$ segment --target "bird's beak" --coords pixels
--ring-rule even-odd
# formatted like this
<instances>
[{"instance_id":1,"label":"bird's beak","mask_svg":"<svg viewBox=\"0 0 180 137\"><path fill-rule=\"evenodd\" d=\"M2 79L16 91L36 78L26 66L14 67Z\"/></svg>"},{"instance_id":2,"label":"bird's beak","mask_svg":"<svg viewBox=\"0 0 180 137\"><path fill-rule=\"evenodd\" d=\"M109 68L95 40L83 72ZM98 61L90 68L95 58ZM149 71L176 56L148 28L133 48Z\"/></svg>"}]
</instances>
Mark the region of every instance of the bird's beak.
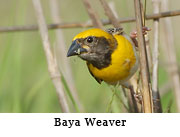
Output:
<instances>
[{"instance_id":1,"label":"bird's beak","mask_svg":"<svg viewBox=\"0 0 180 137\"><path fill-rule=\"evenodd\" d=\"M87 50L86 49L81 47L81 45L76 41L78 40L74 40L71 45L68 51L67 56L67 57L77 55L79 55L83 52L87 52Z\"/></svg>"}]
</instances>

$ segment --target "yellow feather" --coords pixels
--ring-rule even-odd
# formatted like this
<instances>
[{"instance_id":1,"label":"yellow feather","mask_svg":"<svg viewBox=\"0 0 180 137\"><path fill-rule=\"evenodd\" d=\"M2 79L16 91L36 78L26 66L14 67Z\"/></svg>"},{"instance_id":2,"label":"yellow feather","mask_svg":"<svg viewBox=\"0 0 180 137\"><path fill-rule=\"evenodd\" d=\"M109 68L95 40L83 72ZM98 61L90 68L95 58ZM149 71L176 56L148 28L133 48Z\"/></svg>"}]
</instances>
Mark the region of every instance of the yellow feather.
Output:
<instances>
[{"instance_id":1,"label":"yellow feather","mask_svg":"<svg viewBox=\"0 0 180 137\"><path fill-rule=\"evenodd\" d=\"M95 67L91 64L89 64L89 68L91 72L92 72L94 76L105 81L105 82L112 83L116 83L116 82L124 80L128 78L130 74L132 69L136 62L137 61L136 56L134 52L133 46L124 36L120 35L114 35L114 36L117 41L118 45L117 44L117 49L112 53L111 58L111 65L108 66L108 67L101 69L99 69ZM102 34L101 35L102 37Z\"/></svg>"},{"instance_id":2,"label":"yellow feather","mask_svg":"<svg viewBox=\"0 0 180 137\"><path fill-rule=\"evenodd\" d=\"M91 36L102 37L102 36L106 38L107 39L113 39L113 36L111 35L105 31L97 28L92 28L94 29L90 29L82 32L76 35L73 39L73 41L77 39L78 38L85 38L89 36Z\"/></svg>"}]
</instances>

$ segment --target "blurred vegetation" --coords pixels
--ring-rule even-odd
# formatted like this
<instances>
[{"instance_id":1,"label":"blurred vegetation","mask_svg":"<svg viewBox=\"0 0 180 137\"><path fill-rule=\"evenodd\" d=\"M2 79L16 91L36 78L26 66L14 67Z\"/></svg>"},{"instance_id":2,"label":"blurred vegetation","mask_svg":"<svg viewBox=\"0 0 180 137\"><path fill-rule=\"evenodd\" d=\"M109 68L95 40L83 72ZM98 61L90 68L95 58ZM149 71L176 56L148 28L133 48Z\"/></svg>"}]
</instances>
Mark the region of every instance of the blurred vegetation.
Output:
<instances>
[{"instance_id":1,"label":"blurred vegetation","mask_svg":"<svg viewBox=\"0 0 180 137\"><path fill-rule=\"evenodd\" d=\"M33 31L29 32L0 33L0 112L61 112L55 90L48 73L46 61L40 37L38 31ZM86 112L107 112L108 106L113 94L109 86L106 84L99 85L89 73L84 61L76 57L70 59L76 87L77 88L78 94ZM0 26L16 26L36 24L36 21L31 0L0 0ZM83 5L81 0L59 0L60 14L63 22L77 22L90 20ZM115 3L117 12L120 17L125 17L134 16L134 6L132 0L113 0ZM172 103L170 111L172 112L176 112L174 99L172 90L170 91L161 98L164 112L166 112L171 101ZM178 46L180 43L180 39L178 39L180 17L172 17L175 45L177 49L178 61L180 58L180 49ZM169 79L164 68L163 61L163 53L160 53L160 60L159 79L160 87L167 82ZM74 35L85 29L83 28L65 29L63 31L67 47L68 48ZM53 23L50 15L49 0L41 0L47 23ZM93 5L95 9L99 14L101 18L106 18L103 10L98 1L93 1ZM121 112L119 100L115 98L111 105L112 112ZM135 29L135 23L128 23L122 25L127 33ZM180 2L179 0L170 1L170 9L175 10L179 8ZM148 1L147 6L147 14L152 13L152 6L151 1ZM49 32L51 43L55 41L54 34L54 30L50 30ZM152 28L152 21L147 21L146 23L148 27ZM150 33L150 39L152 45L152 39L153 29ZM164 32L161 28L161 34ZM163 41L162 36L160 41Z\"/></svg>"}]
</instances>

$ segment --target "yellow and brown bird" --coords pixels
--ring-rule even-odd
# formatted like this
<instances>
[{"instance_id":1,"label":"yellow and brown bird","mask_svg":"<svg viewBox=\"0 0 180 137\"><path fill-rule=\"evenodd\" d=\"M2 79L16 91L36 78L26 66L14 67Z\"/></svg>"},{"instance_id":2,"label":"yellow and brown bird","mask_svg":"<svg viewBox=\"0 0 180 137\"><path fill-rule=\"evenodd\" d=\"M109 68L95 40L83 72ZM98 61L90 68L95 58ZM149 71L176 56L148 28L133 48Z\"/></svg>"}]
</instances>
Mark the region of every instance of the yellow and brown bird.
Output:
<instances>
[{"instance_id":1,"label":"yellow and brown bird","mask_svg":"<svg viewBox=\"0 0 180 137\"><path fill-rule=\"evenodd\" d=\"M93 28L82 32L76 35L73 39L72 44L69 49L67 54L68 58L70 56L78 55L81 59L86 60L88 68L91 74L96 80L99 84L103 81L104 81L109 84L116 85L114 84L119 84L125 86L125 87L129 87L129 85L128 81L137 70L139 65L138 60L138 58L134 44L131 39L131 38L126 35L121 29L109 29L106 31L97 28Z\"/></svg>"}]
</instances>

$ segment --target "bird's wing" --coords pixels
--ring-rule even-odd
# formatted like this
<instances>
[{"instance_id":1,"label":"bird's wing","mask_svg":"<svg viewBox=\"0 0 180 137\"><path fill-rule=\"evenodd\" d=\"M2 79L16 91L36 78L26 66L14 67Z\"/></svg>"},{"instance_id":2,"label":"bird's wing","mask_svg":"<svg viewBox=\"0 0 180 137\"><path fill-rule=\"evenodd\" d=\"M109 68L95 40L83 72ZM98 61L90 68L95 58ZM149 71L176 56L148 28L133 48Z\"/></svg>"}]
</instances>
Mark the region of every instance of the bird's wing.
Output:
<instances>
[{"instance_id":1,"label":"bird's wing","mask_svg":"<svg viewBox=\"0 0 180 137\"><path fill-rule=\"evenodd\" d=\"M123 28L110 28L105 31L109 33L109 34L116 35L122 35L124 31L123 32Z\"/></svg>"},{"instance_id":2,"label":"bird's wing","mask_svg":"<svg viewBox=\"0 0 180 137\"><path fill-rule=\"evenodd\" d=\"M89 67L89 63L87 62L88 69L90 73L100 85L103 80L100 79L94 76Z\"/></svg>"}]
</instances>

